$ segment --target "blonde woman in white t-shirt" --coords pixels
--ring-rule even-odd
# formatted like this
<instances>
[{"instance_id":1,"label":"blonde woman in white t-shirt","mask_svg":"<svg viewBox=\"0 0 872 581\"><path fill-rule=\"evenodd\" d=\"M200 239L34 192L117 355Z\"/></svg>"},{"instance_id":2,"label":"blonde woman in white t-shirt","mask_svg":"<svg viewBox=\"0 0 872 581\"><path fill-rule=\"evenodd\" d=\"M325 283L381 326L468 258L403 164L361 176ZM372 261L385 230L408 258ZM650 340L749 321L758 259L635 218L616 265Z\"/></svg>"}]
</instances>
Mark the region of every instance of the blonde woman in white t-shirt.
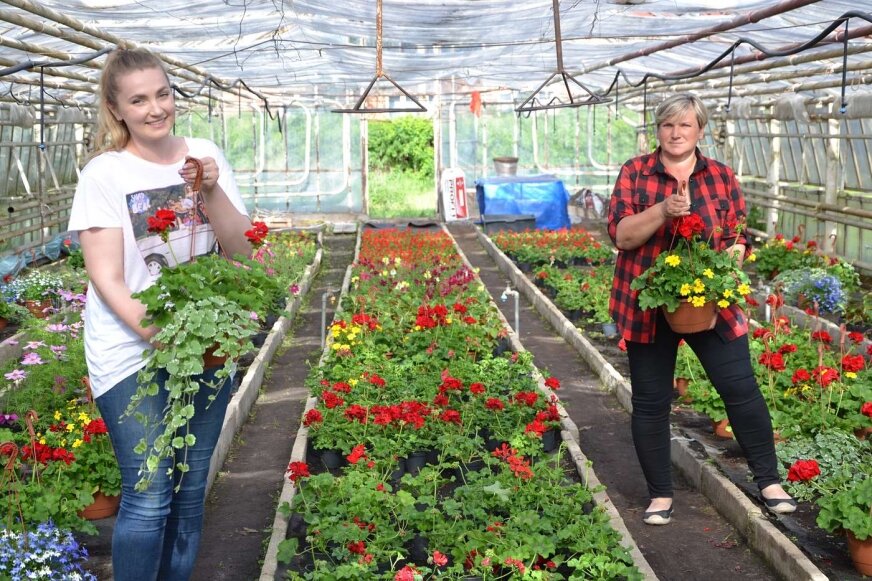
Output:
<instances>
[{"instance_id":1,"label":"blonde woman in white t-shirt","mask_svg":"<svg viewBox=\"0 0 872 581\"><path fill-rule=\"evenodd\" d=\"M147 433L140 422L124 413L137 387L137 375L157 328L141 326L146 307L130 295L152 285L165 259L160 246L142 229L143 215L184 199L185 185L194 183L198 169L190 157L202 163L201 194L209 227L191 229L191 236L217 237L226 255L250 254L251 249L244 233L251 226L230 167L219 148L209 140L174 137L175 106L173 90L159 58L144 49L116 49L107 58L100 82L98 124L95 139L95 151L81 175L72 206L69 230L78 233L90 282L89 298L85 314L85 348L94 397L108 428L122 476L122 501L113 532L112 554L114 581L179 581L188 579L193 569L202 528L205 489L211 455L219 435L227 405L229 388L220 389L214 402L206 401L215 391L203 389L195 401L196 412L190 428L198 440L186 459L190 468L176 493L173 478L158 476L145 492L134 490L144 458L133 449ZM163 390L140 405L137 411L160 418L166 401ZM203 379L210 379L215 372L207 370Z\"/></svg>"}]
</instances>

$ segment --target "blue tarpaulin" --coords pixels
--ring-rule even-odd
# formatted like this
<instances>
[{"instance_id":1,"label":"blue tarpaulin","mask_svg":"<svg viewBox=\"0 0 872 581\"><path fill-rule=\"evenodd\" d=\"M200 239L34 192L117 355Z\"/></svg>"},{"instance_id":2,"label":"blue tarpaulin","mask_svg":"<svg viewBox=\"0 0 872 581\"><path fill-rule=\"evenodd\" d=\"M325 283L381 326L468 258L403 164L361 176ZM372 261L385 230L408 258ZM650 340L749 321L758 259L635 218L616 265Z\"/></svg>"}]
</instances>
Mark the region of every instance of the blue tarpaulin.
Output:
<instances>
[{"instance_id":1,"label":"blue tarpaulin","mask_svg":"<svg viewBox=\"0 0 872 581\"><path fill-rule=\"evenodd\" d=\"M571 224L568 213L567 206L569 195L562 181L554 176L546 175L516 176L505 176L476 179L476 194L479 210L482 215L500 214L505 215L534 215L537 229L552 229L569 228Z\"/></svg>"}]
</instances>

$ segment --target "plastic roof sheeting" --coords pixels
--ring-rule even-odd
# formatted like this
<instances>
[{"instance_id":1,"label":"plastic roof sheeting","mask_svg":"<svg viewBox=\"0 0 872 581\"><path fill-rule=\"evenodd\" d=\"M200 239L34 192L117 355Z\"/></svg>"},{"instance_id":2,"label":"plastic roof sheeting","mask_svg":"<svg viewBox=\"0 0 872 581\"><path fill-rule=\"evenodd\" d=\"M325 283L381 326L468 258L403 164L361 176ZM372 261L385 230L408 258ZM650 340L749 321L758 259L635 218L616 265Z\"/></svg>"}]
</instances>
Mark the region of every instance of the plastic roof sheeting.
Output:
<instances>
[{"instance_id":1,"label":"plastic roof sheeting","mask_svg":"<svg viewBox=\"0 0 872 581\"><path fill-rule=\"evenodd\" d=\"M376 71L376 0L71 0L8 0L0 3L0 68L31 62L37 65L87 57L103 48L126 42L150 48L167 58L176 86L205 100L207 75L226 88L239 79L274 106L299 98L321 98L352 105ZM751 39L773 51L810 40L842 15L869 3L844 0L774 2L758 0L626 0L598 1L564 0L560 4L563 60L566 70L594 91L606 91L620 68L635 83L647 72L669 75L705 66L741 38ZM413 95L465 95L473 91L508 90L518 104L556 69L554 22L551 0L383 0L383 70ZM744 65L737 66L733 98L748 93L772 96L808 87L808 95L838 95L842 63L840 54L826 57L793 65L790 59L767 59L779 67L743 75ZM44 69L46 102L91 104L102 56L87 64ZM856 17L849 22L849 30L869 29L864 36L850 40L849 84L872 84L872 23ZM40 95L39 68L31 68L0 77L0 96L38 102ZM710 98L725 101L729 68L729 56L725 66L698 88L710 91ZM628 57L729 22L736 26L647 56ZM748 15L779 8L791 9L750 23ZM215 86L211 96L235 103L235 90L222 92ZM621 78L619 92L640 101L641 89L632 91ZM735 53L736 60L759 52L744 44ZM841 43L827 43L813 51L839 50Z\"/></svg>"}]
</instances>

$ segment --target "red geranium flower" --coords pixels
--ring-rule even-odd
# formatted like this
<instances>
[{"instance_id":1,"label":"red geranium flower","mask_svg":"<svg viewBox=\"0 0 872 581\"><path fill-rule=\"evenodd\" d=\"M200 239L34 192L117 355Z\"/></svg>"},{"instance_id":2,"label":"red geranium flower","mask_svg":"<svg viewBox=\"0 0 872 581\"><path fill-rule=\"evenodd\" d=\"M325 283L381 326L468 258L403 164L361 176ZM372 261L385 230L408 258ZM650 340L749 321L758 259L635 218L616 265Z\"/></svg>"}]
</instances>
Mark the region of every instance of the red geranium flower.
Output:
<instances>
[{"instance_id":1,"label":"red geranium flower","mask_svg":"<svg viewBox=\"0 0 872 581\"><path fill-rule=\"evenodd\" d=\"M163 242L168 242L169 230L176 222L176 215L174 211L167 209L158 209L154 216L147 217L147 228L149 233L158 234Z\"/></svg>"},{"instance_id":2,"label":"red geranium flower","mask_svg":"<svg viewBox=\"0 0 872 581\"><path fill-rule=\"evenodd\" d=\"M561 384L559 380L555 377L548 377L544 382L546 386L553 390L559 389Z\"/></svg>"},{"instance_id":3,"label":"red geranium flower","mask_svg":"<svg viewBox=\"0 0 872 581\"><path fill-rule=\"evenodd\" d=\"M365 446L362 444L358 444L353 448L351 453L345 457L352 464L356 464L359 460L367 458L365 450Z\"/></svg>"},{"instance_id":4,"label":"red geranium flower","mask_svg":"<svg viewBox=\"0 0 872 581\"><path fill-rule=\"evenodd\" d=\"M315 409L311 409L305 414L303 424L307 427L315 423L319 423L323 421L323 416L319 410Z\"/></svg>"},{"instance_id":5,"label":"red geranium flower","mask_svg":"<svg viewBox=\"0 0 872 581\"><path fill-rule=\"evenodd\" d=\"M447 565L448 561L447 556L437 550L433 550L432 560L435 565L439 567L443 567Z\"/></svg>"},{"instance_id":6,"label":"red geranium flower","mask_svg":"<svg viewBox=\"0 0 872 581\"><path fill-rule=\"evenodd\" d=\"M829 333L825 331L820 330L812 333L811 335L811 339L820 341L828 344L832 342L832 338Z\"/></svg>"},{"instance_id":7,"label":"red geranium flower","mask_svg":"<svg viewBox=\"0 0 872 581\"><path fill-rule=\"evenodd\" d=\"M855 332L849 332L848 334L848 338L855 343L860 343L864 340L864 336L862 333L854 331Z\"/></svg>"},{"instance_id":8,"label":"red geranium flower","mask_svg":"<svg viewBox=\"0 0 872 581\"><path fill-rule=\"evenodd\" d=\"M803 368L800 368L795 371L792 377L792 382L794 385L808 381L812 378L808 371Z\"/></svg>"},{"instance_id":9,"label":"red geranium flower","mask_svg":"<svg viewBox=\"0 0 872 581\"><path fill-rule=\"evenodd\" d=\"M798 460L789 468L787 477L790 482L808 481L819 475L820 475L820 469L817 461L813 459L808 460Z\"/></svg>"},{"instance_id":10,"label":"red geranium flower","mask_svg":"<svg viewBox=\"0 0 872 581\"><path fill-rule=\"evenodd\" d=\"M486 408L496 411L503 410L505 405L501 399L495 398L490 398L486 400L485 405Z\"/></svg>"},{"instance_id":11,"label":"red geranium flower","mask_svg":"<svg viewBox=\"0 0 872 581\"><path fill-rule=\"evenodd\" d=\"M700 234L705 230L705 225L701 217L696 214L691 214L691 215L679 218L673 222L673 228L681 237L688 239L692 238L696 234Z\"/></svg>"},{"instance_id":12,"label":"red geranium flower","mask_svg":"<svg viewBox=\"0 0 872 581\"><path fill-rule=\"evenodd\" d=\"M812 375L822 387L827 387L831 382L839 380L839 372L833 368L825 366L819 366L812 371Z\"/></svg>"},{"instance_id":13,"label":"red geranium flower","mask_svg":"<svg viewBox=\"0 0 872 581\"><path fill-rule=\"evenodd\" d=\"M770 353L765 352L760 355L758 362L762 365L776 371L783 371L786 367L782 356L780 352Z\"/></svg>"},{"instance_id":14,"label":"red geranium flower","mask_svg":"<svg viewBox=\"0 0 872 581\"><path fill-rule=\"evenodd\" d=\"M864 368L865 362L862 356L858 354L856 355L846 355L842 358L841 365L844 372L859 372Z\"/></svg>"},{"instance_id":15,"label":"red geranium flower","mask_svg":"<svg viewBox=\"0 0 872 581\"><path fill-rule=\"evenodd\" d=\"M861 407L861 414L862 414L868 417L872 418L872 401L868 402L865 402Z\"/></svg>"},{"instance_id":16,"label":"red geranium flower","mask_svg":"<svg viewBox=\"0 0 872 581\"><path fill-rule=\"evenodd\" d=\"M290 462L288 466L289 476L290 480L295 483L302 479L310 476L309 468L306 462L298 462Z\"/></svg>"},{"instance_id":17,"label":"red geranium flower","mask_svg":"<svg viewBox=\"0 0 872 581\"><path fill-rule=\"evenodd\" d=\"M252 246L256 248L261 246L264 242L269 230L265 223L261 221L252 222L252 228L244 232L245 235L248 239Z\"/></svg>"}]
</instances>

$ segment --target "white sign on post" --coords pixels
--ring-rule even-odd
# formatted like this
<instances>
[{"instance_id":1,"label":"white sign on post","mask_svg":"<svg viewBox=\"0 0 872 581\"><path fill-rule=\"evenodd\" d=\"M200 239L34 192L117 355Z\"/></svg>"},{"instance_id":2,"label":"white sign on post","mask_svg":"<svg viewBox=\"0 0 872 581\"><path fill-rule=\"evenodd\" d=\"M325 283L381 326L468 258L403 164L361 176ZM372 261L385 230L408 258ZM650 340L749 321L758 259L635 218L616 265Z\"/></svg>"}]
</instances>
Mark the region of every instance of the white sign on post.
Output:
<instances>
[{"instance_id":1,"label":"white sign on post","mask_svg":"<svg viewBox=\"0 0 872 581\"><path fill-rule=\"evenodd\" d=\"M442 200L445 221L454 221L468 219L468 211L464 175L462 171L458 168L447 168L443 171L441 184Z\"/></svg>"}]
</instances>

